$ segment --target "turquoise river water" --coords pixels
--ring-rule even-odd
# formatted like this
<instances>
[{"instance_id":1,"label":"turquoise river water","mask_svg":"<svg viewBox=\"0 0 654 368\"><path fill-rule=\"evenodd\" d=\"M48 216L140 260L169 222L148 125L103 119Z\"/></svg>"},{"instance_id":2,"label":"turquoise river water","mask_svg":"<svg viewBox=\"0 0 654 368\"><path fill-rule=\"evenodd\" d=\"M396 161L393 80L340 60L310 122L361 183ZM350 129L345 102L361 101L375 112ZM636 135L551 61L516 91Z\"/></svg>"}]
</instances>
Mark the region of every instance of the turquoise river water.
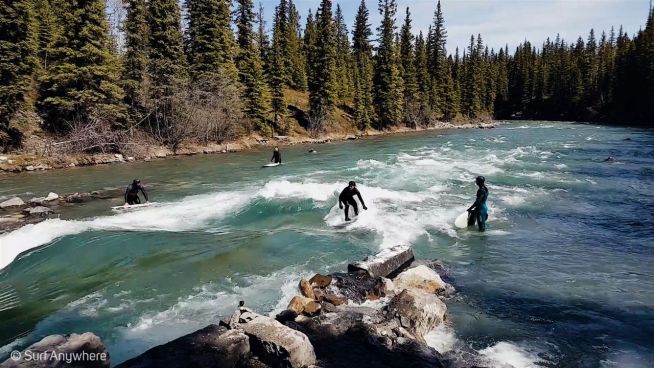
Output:
<instances>
[{"instance_id":1,"label":"turquoise river water","mask_svg":"<svg viewBox=\"0 0 654 368\"><path fill-rule=\"evenodd\" d=\"M114 365L150 348L214 322L232 311L240 299L263 314L280 312L295 293L300 275L344 270L347 264L394 245L411 243L418 258L439 258L447 264L457 295L448 302L448 323L429 334L429 343L446 355L475 349L493 367L652 367L654 351L654 131L584 124L542 122L513 122L494 129L442 131L282 149L286 165L262 170L271 153L266 151L201 156L0 177L0 198L16 195L24 197L122 187L139 176L159 206L130 213L113 213L108 207L122 204L120 200L100 200L65 209L60 217L0 235L0 360L49 334L93 331L107 344ZM454 229L453 220L474 200L476 175L487 176L491 214L487 233ZM336 196L349 180L356 180L369 207L356 222L343 228L334 226L342 221ZM604 162L609 155L617 160Z\"/></svg>"}]
</instances>

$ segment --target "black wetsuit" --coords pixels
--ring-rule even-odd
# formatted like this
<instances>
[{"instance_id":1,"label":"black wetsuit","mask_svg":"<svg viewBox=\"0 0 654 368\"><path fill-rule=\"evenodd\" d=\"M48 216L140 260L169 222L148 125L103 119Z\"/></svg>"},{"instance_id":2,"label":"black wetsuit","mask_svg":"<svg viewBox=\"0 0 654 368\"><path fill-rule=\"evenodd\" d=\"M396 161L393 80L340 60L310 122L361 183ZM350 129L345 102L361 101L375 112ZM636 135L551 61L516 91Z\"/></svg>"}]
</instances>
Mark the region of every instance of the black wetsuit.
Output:
<instances>
[{"instance_id":1,"label":"black wetsuit","mask_svg":"<svg viewBox=\"0 0 654 368\"><path fill-rule=\"evenodd\" d=\"M364 208L366 207L364 202L360 193L356 187L352 189L348 186L340 193L339 198L339 205L344 204L345 206L344 211L346 220L349 220L349 206L351 205L353 207L356 217L358 214L358 205L354 198L355 194L358 197Z\"/></svg>"},{"instance_id":2,"label":"black wetsuit","mask_svg":"<svg viewBox=\"0 0 654 368\"><path fill-rule=\"evenodd\" d=\"M274 163L282 163L281 155L279 151L274 151L273 154L271 161L274 161Z\"/></svg>"},{"instance_id":3,"label":"black wetsuit","mask_svg":"<svg viewBox=\"0 0 654 368\"><path fill-rule=\"evenodd\" d=\"M125 202L129 204L130 205L137 204L141 204L140 199L138 195L138 193L140 190L143 194L146 201L148 201L148 197L144 189L140 184L136 184L136 185L132 183L132 184L128 185L128 186L125 193Z\"/></svg>"},{"instance_id":4,"label":"black wetsuit","mask_svg":"<svg viewBox=\"0 0 654 368\"><path fill-rule=\"evenodd\" d=\"M484 232L486 228L486 222L488 218L488 208L486 203L488 196L488 188L485 186L479 188L476 195L476 201L469 209L470 214L468 220L468 226L473 226L476 222L481 232Z\"/></svg>"}]
</instances>

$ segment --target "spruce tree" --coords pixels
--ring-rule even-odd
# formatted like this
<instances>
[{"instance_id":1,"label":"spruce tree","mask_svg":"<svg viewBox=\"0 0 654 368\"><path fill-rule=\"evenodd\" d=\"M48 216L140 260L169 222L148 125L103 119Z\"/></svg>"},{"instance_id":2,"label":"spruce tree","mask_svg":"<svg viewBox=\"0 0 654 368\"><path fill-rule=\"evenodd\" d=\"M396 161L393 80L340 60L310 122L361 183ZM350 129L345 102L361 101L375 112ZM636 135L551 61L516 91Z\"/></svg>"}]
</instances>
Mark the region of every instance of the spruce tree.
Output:
<instances>
[{"instance_id":1,"label":"spruce tree","mask_svg":"<svg viewBox=\"0 0 654 368\"><path fill-rule=\"evenodd\" d=\"M110 52L109 27L105 11L105 2L101 0L72 0L58 4L61 23L65 25L54 43L51 53L51 62L41 84L38 105L48 128L58 131L66 130L69 123L75 122L84 123L93 115L109 122L119 122L124 118L123 91L118 84L119 80L120 68L117 57Z\"/></svg>"},{"instance_id":2,"label":"spruce tree","mask_svg":"<svg viewBox=\"0 0 654 368\"><path fill-rule=\"evenodd\" d=\"M311 113L314 119L320 120L331 113L337 102L336 69L336 39L332 9L332 0L321 0L320 7L316 16L316 40L312 47L314 55L311 56L312 62L308 67L314 70L314 74L313 79L309 85Z\"/></svg>"},{"instance_id":3,"label":"spruce tree","mask_svg":"<svg viewBox=\"0 0 654 368\"><path fill-rule=\"evenodd\" d=\"M415 59L414 63L416 72L416 83L417 91L416 98L419 109L419 114L418 125L425 125L429 123L429 117L431 114L430 100L431 82L428 66L429 64L429 59L426 41L421 30L415 42Z\"/></svg>"},{"instance_id":4,"label":"spruce tree","mask_svg":"<svg viewBox=\"0 0 654 368\"><path fill-rule=\"evenodd\" d=\"M35 14L31 0L14 0L0 4L0 58L0 147L10 146L12 140L8 133L10 121L13 115L24 101L29 88L37 63L37 51L38 41Z\"/></svg>"},{"instance_id":5,"label":"spruce tree","mask_svg":"<svg viewBox=\"0 0 654 368\"><path fill-rule=\"evenodd\" d=\"M351 69L351 49L348 35L348 31L340 5L337 5L335 16L336 48L336 82L338 98L343 104L352 97L353 82L350 67Z\"/></svg>"},{"instance_id":6,"label":"spruce tree","mask_svg":"<svg viewBox=\"0 0 654 368\"><path fill-rule=\"evenodd\" d=\"M123 88L125 92L125 101L132 115L137 114L142 110L146 96L144 96L144 85L147 75L147 62L148 32L146 0L127 0L127 16L124 24L125 40L125 53L123 57L123 67L121 80Z\"/></svg>"},{"instance_id":7,"label":"spruce tree","mask_svg":"<svg viewBox=\"0 0 654 368\"><path fill-rule=\"evenodd\" d=\"M447 63L446 44L447 33L444 24L444 16L442 12L441 5L439 0L434 15L434 19L432 27L431 37L429 41L429 56L430 54L429 68L432 80L432 89L431 102L432 108L436 113L444 114L444 107L447 84L451 78L449 74Z\"/></svg>"},{"instance_id":8,"label":"spruce tree","mask_svg":"<svg viewBox=\"0 0 654 368\"><path fill-rule=\"evenodd\" d=\"M378 122L380 128L386 128L397 124L402 121L403 113L403 93L402 82L398 65L399 58L396 54L394 38L395 28L395 17L397 9L397 5L395 0L380 0L379 5L379 11L382 16L382 21L378 31L379 44L377 49L375 77L374 79L375 87L375 103L377 111Z\"/></svg>"},{"instance_id":9,"label":"spruce tree","mask_svg":"<svg viewBox=\"0 0 654 368\"><path fill-rule=\"evenodd\" d=\"M185 56L181 28L181 17L180 10L177 0L148 0L148 18L149 32L148 55L148 78L152 85L150 89L150 98L155 102L162 98L168 97L178 88L186 82L188 75L187 61Z\"/></svg>"},{"instance_id":10,"label":"spruce tree","mask_svg":"<svg viewBox=\"0 0 654 368\"><path fill-rule=\"evenodd\" d=\"M404 100L405 122L413 126L417 123L414 116L417 108L415 96L418 88L416 80L415 60L414 51L414 37L411 28L411 16L409 7L407 7L405 20L400 32L400 66L404 89Z\"/></svg>"},{"instance_id":11,"label":"spruce tree","mask_svg":"<svg viewBox=\"0 0 654 368\"><path fill-rule=\"evenodd\" d=\"M354 116L357 127L362 130L369 129L375 117L374 100L373 75L373 64L372 47L370 43L370 38L372 35L371 25L369 23L369 13L364 0L362 0L358 9L355 20L355 24L353 34L354 80Z\"/></svg>"},{"instance_id":12,"label":"spruce tree","mask_svg":"<svg viewBox=\"0 0 654 368\"><path fill-rule=\"evenodd\" d=\"M256 15L257 33L255 36L255 44L259 52L261 61L263 66L264 74L269 76L270 66L270 59L271 48L270 39L266 28L267 24L265 20L263 3L259 3L258 11Z\"/></svg>"},{"instance_id":13,"label":"spruce tree","mask_svg":"<svg viewBox=\"0 0 654 368\"><path fill-rule=\"evenodd\" d=\"M288 21L286 29L287 34L286 36L288 41L286 43L287 46L289 77L290 86L295 89L303 91L307 89L306 63L302 49L303 45L300 22L301 20L300 15L293 2L289 0L288 9Z\"/></svg>"},{"instance_id":14,"label":"spruce tree","mask_svg":"<svg viewBox=\"0 0 654 368\"><path fill-rule=\"evenodd\" d=\"M258 122L260 130L265 132L267 128L266 125L267 117L270 110L270 98L263 70L260 53L253 41L254 35L253 24L255 16L253 10L253 4L252 0L237 0L238 3L236 24L238 32L238 53L236 61L239 72L239 77L243 87L243 96L245 109L245 113Z\"/></svg>"},{"instance_id":15,"label":"spruce tree","mask_svg":"<svg viewBox=\"0 0 654 368\"><path fill-rule=\"evenodd\" d=\"M234 61L236 46L230 24L231 12L231 0L186 0L188 31L188 57L192 76L196 79L211 78L217 75L236 81L238 73Z\"/></svg>"}]
</instances>

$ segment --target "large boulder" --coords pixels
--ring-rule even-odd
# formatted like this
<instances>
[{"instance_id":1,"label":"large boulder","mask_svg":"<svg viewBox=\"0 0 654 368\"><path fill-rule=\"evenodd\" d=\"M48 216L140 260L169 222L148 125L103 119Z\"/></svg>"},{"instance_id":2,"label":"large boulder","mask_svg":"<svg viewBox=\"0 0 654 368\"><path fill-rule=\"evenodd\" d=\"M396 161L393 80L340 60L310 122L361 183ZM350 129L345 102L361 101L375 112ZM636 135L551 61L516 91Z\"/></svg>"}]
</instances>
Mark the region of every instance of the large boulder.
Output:
<instances>
[{"instance_id":1,"label":"large boulder","mask_svg":"<svg viewBox=\"0 0 654 368\"><path fill-rule=\"evenodd\" d=\"M299 288L303 296L314 300L317 298L316 297L309 281L302 277L299 283Z\"/></svg>"},{"instance_id":2,"label":"large boulder","mask_svg":"<svg viewBox=\"0 0 654 368\"><path fill-rule=\"evenodd\" d=\"M443 321L447 310L446 306L436 295L423 292L419 290L405 289L399 294L392 298L389 303L387 316L394 319L415 338L420 341L424 341L424 336Z\"/></svg>"},{"instance_id":3,"label":"large boulder","mask_svg":"<svg viewBox=\"0 0 654 368\"><path fill-rule=\"evenodd\" d=\"M386 277L400 271L414 260L414 255L412 249L409 245L400 245L386 249L375 255L367 258L363 261L348 265L348 271L351 272L359 270L364 270L368 272L373 276Z\"/></svg>"},{"instance_id":4,"label":"large boulder","mask_svg":"<svg viewBox=\"0 0 654 368\"><path fill-rule=\"evenodd\" d=\"M54 368L73 367L96 368L108 368L110 365L110 358L107 349L98 337L92 333L89 332L81 334L61 335L51 335L32 345L16 356L12 353L11 357L0 365L4 368Z\"/></svg>"},{"instance_id":5,"label":"large boulder","mask_svg":"<svg viewBox=\"0 0 654 368\"><path fill-rule=\"evenodd\" d=\"M424 265L421 265L404 271L392 280L392 286L396 292L400 292L404 289L419 289L428 293L437 293L446 289L446 284L442 280L437 272L430 268Z\"/></svg>"},{"instance_id":6,"label":"large boulder","mask_svg":"<svg viewBox=\"0 0 654 368\"><path fill-rule=\"evenodd\" d=\"M296 296L292 298L286 309L292 311L297 314L315 315L319 312L321 308L320 304L313 300L313 299L302 296Z\"/></svg>"},{"instance_id":7,"label":"large boulder","mask_svg":"<svg viewBox=\"0 0 654 368\"><path fill-rule=\"evenodd\" d=\"M243 331L236 329L230 330L222 326L210 325L202 329L162 345L157 346L136 357L116 366L122 368L157 368L161 367L174 368L194 368L231 367L242 366L250 359L250 349L249 338Z\"/></svg>"},{"instance_id":8,"label":"large boulder","mask_svg":"<svg viewBox=\"0 0 654 368\"><path fill-rule=\"evenodd\" d=\"M25 202L21 199L17 197L15 197L4 201L0 203L0 208L4 209L6 208L20 206L24 206Z\"/></svg>"},{"instance_id":9,"label":"large boulder","mask_svg":"<svg viewBox=\"0 0 654 368\"><path fill-rule=\"evenodd\" d=\"M319 288L324 288L328 287L331 283L332 281L332 277L328 275L315 274L309 281L309 282L312 287Z\"/></svg>"},{"instance_id":10,"label":"large boulder","mask_svg":"<svg viewBox=\"0 0 654 368\"><path fill-rule=\"evenodd\" d=\"M295 368L312 366L316 363L316 355L313 347L307 336L303 333L290 328L271 318L259 315L256 315L253 319L238 326L248 335L252 353L264 362L276 367L290 367Z\"/></svg>"}]
</instances>

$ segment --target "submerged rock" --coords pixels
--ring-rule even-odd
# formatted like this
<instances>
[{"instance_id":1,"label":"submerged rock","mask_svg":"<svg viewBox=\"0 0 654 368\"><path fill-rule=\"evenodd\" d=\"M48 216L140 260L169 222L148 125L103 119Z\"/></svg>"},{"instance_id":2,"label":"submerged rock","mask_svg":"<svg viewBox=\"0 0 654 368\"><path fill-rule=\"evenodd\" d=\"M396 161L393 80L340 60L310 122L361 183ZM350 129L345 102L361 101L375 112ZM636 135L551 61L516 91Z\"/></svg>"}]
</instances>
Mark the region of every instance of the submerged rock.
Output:
<instances>
[{"instance_id":1,"label":"submerged rock","mask_svg":"<svg viewBox=\"0 0 654 368\"><path fill-rule=\"evenodd\" d=\"M54 212L51 208L43 206L36 206L38 207L33 207L24 209L23 211L31 216L40 216L44 217Z\"/></svg>"},{"instance_id":2,"label":"submerged rock","mask_svg":"<svg viewBox=\"0 0 654 368\"><path fill-rule=\"evenodd\" d=\"M17 197L16 197L9 199L0 203L0 208L4 209L6 208L20 206L24 206L25 202L21 199Z\"/></svg>"},{"instance_id":3,"label":"submerged rock","mask_svg":"<svg viewBox=\"0 0 654 368\"><path fill-rule=\"evenodd\" d=\"M21 353L18 359L10 358L0 365L4 368L54 368L73 367L96 368L106 368L110 366L110 360L109 353L99 337L89 332L81 334L61 335L51 335L44 338L40 341L30 346Z\"/></svg>"},{"instance_id":4,"label":"submerged rock","mask_svg":"<svg viewBox=\"0 0 654 368\"><path fill-rule=\"evenodd\" d=\"M375 276L387 277L399 271L409 264L414 260L414 255L412 249L409 245L399 245L385 250L373 256L368 257L363 261L348 265L348 271L364 270Z\"/></svg>"},{"instance_id":5,"label":"submerged rock","mask_svg":"<svg viewBox=\"0 0 654 368\"><path fill-rule=\"evenodd\" d=\"M241 330L229 330L225 327L210 325L202 329L162 345L153 348L140 355L117 366L121 368L157 368L161 367L174 368L200 368L249 366L245 363L250 359L250 346L248 336Z\"/></svg>"}]
</instances>

